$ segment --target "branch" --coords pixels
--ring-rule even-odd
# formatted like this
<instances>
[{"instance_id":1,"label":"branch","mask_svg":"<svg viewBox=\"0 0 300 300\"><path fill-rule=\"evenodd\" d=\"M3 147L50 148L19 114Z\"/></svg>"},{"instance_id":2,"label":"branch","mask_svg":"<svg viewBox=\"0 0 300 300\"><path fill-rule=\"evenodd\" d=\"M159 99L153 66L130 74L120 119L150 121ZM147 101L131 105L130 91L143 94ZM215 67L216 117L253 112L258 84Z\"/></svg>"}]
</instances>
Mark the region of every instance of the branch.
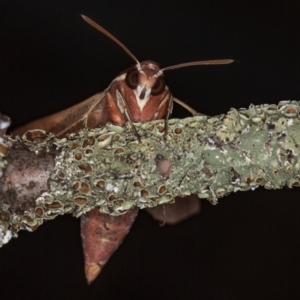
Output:
<instances>
[{"instance_id":1,"label":"branch","mask_svg":"<svg viewBox=\"0 0 300 300\"><path fill-rule=\"evenodd\" d=\"M166 137L164 122L160 120L136 125L142 142L138 141L129 123L124 128L109 124L102 128L91 130L86 129L69 135L68 138L58 139L53 134L38 130L30 130L21 137L5 137L4 142L10 149L6 157L8 164L0 181L0 245L6 243L22 229L34 230L45 221L66 213L71 213L77 217L97 206L101 212L116 216L124 213L135 206L143 208L174 202L174 197L196 194L216 205L217 199L232 192L250 190L262 186L268 189L279 189L286 185L291 188L300 185L299 175L300 113L300 101L282 101L277 105L261 105L239 110L231 109L227 114L214 117L198 116L181 120L177 119L169 119Z\"/></svg>"}]
</instances>

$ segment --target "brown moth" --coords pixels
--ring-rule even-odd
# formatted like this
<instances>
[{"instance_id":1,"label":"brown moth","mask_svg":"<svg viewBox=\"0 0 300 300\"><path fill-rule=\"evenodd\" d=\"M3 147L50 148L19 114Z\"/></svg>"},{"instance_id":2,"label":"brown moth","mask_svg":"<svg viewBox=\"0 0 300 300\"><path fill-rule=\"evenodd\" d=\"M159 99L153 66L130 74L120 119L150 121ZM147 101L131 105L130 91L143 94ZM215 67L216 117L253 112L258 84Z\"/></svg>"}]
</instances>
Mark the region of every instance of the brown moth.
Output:
<instances>
[{"instance_id":1,"label":"brown moth","mask_svg":"<svg viewBox=\"0 0 300 300\"><path fill-rule=\"evenodd\" d=\"M234 61L230 59L201 61L185 63L161 69L158 64L150 60L141 62L118 40L102 27L87 17L81 16L85 21L114 41L134 60L136 64L124 71L112 81L107 89L70 108L44 118L39 119L14 130L12 134L22 134L29 129L42 129L55 133L60 137L84 127L93 128L103 125L108 121L118 125L123 125L129 120L139 140L139 136L134 126L133 122L145 122L158 119L168 119L172 111L173 102L177 102L194 115L198 113L181 101L173 97L164 80L164 71L194 65L207 65L228 64ZM101 271L104 265L126 236L138 213L138 209L134 208L123 215L116 217L101 213L96 207L81 217L81 234L83 245L85 261L85 272L88 283L92 282ZM169 206L166 216L163 210L158 207L154 209L148 210L153 217L168 224L175 224L199 212L201 204L195 195L180 200L176 198L176 202Z\"/></svg>"}]
</instances>

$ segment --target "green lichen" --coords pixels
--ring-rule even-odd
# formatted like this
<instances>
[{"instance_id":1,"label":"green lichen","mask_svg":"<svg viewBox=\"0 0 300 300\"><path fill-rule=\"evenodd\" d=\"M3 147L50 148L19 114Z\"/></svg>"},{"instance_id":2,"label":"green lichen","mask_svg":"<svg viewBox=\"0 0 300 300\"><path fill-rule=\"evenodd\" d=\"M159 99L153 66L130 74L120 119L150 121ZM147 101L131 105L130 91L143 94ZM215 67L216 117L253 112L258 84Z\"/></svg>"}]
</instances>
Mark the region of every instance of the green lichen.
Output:
<instances>
[{"instance_id":1,"label":"green lichen","mask_svg":"<svg viewBox=\"0 0 300 300\"><path fill-rule=\"evenodd\" d=\"M165 122L160 120L144 124L135 124L140 137L140 143L129 124L123 128L110 124L102 128L91 130L84 130L74 133L63 139L57 139L51 134L47 134L42 143L22 139L32 151L38 153L44 149L57 148L59 154L55 157L55 166L49 179L49 190L36 199L36 207L26 211L21 215L10 216L9 222L0 222L3 234L10 229L14 235L22 226L16 225L26 223L30 227L40 225L44 220L51 219L59 214L70 213L77 217L97 206L100 211L114 216L122 214L136 205L140 208L153 207L157 205L174 201L174 197L196 194L216 205L217 199L235 191L244 191L262 186L275 189L281 188L286 185L291 188L300 185L299 172L300 165L299 154L300 132L299 101L282 101L277 105L260 105L241 110L231 109L227 114L214 117L198 116L191 118L169 120L168 131L165 136ZM9 142L11 147L16 139L10 138Z\"/></svg>"},{"instance_id":2,"label":"green lichen","mask_svg":"<svg viewBox=\"0 0 300 300\"><path fill-rule=\"evenodd\" d=\"M3 174L3 171L5 168L7 164L7 162L5 158L5 155L7 151L7 146L5 145L4 138L7 129L10 125L10 119L6 116L0 113L0 178Z\"/></svg>"}]
</instances>

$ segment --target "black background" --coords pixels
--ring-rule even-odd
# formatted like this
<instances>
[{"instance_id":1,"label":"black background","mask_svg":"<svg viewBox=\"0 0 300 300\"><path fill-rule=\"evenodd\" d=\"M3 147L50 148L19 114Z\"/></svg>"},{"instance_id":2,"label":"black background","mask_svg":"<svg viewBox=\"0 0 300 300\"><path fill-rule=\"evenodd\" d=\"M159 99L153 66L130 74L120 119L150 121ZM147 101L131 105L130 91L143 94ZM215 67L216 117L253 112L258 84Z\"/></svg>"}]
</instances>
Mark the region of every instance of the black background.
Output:
<instances>
[{"instance_id":1,"label":"black background","mask_svg":"<svg viewBox=\"0 0 300 300\"><path fill-rule=\"evenodd\" d=\"M133 64L132 60L115 44L83 21L78 14L85 14L106 28L126 45L139 60L152 59L164 66L196 60L232 58L241 62L226 66L194 67L166 72L166 80L174 95L203 113L213 115L226 112L230 107L247 107L251 104L276 103L284 99L300 99L300 20L300 4L299 0L283 1L95 1L28 0L24 1L1 1L0 8L0 103L2 112L10 116L15 126L73 105L104 89L119 72ZM254 192L235 193L221 200L216 207L204 201L202 213L177 226L161 227L142 211L123 244L113 256L97 280L89 287L85 281L78 219L68 216L60 217L43 225L34 233L23 232L0 250L0 299L132 299L300 299L300 238L300 205L298 189L271 191L259 189ZM180 107L176 107L174 117L187 116Z\"/></svg>"}]
</instances>

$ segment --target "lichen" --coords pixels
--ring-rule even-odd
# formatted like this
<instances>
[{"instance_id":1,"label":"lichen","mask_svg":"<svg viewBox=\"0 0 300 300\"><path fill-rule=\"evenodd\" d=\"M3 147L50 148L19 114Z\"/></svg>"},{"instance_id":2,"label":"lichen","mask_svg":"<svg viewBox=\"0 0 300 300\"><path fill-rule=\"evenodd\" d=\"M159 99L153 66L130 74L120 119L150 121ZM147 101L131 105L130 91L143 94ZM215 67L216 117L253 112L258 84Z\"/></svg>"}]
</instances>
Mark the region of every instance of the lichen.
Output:
<instances>
[{"instance_id":1,"label":"lichen","mask_svg":"<svg viewBox=\"0 0 300 300\"><path fill-rule=\"evenodd\" d=\"M169 120L168 131L166 135L164 121L160 120L144 124L135 124L140 140L138 140L130 125L123 127L108 124L104 127L92 130L82 130L63 139L57 139L50 133L30 131L21 138L7 138L10 148L17 142L22 142L36 155L54 148L57 152L55 163L48 182L49 188L35 200L35 207L28 209L21 214L13 213L4 206L0 207L0 225L2 235L6 236L8 229L14 237L19 229L35 230L45 220L52 219L60 214L71 213L77 217L97 206L101 212L116 216L122 214L135 206L140 208L153 207L160 204L173 202L175 197L196 194L216 205L218 198L223 197L234 191L254 190L259 186L276 189L284 186L293 187L300 186L300 165L299 154L300 132L300 106L298 101L282 101L277 106L265 104L239 110L231 109L227 114L214 117L198 116L181 120L177 119ZM5 211L6 221L1 219Z\"/></svg>"},{"instance_id":2,"label":"lichen","mask_svg":"<svg viewBox=\"0 0 300 300\"><path fill-rule=\"evenodd\" d=\"M0 244L5 244L9 242L12 237L12 232L9 230L2 230L4 229L0 227Z\"/></svg>"},{"instance_id":3,"label":"lichen","mask_svg":"<svg viewBox=\"0 0 300 300\"><path fill-rule=\"evenodd\" d=\"M3 173L3 171L7 165L7 162L5 157L7 153L8 149L7 145L5 143L4 138L7 130L11 123L9 118L6 116L0 113L0 177L2 177Z\"/></svg>"}]
</instances>

